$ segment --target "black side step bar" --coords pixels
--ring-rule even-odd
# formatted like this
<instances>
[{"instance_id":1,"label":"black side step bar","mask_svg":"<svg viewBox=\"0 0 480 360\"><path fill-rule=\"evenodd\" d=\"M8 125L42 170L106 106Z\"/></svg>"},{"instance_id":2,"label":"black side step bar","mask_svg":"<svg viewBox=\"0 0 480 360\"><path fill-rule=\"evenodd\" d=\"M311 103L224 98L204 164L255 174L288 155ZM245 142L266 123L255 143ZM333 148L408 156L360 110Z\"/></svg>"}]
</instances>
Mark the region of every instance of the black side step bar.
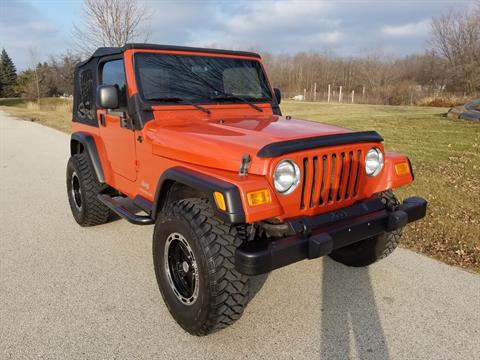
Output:
<instances>
[{"instance_id":1,"label":"black side step bar","mask_svg":"<svg viewBox=\"0 0 480 360\"><path fill-rule=\"evenodd\" d=\"M118 215L133 224L140 225L149 225L154 224L154 220L150 216L144 215L138 215L128 209L116 199L108 195L104 194L99 194L98 197L99 201L100 201ZM135 203L134 206L139 207L135 205Z\"/></svg>"}]
</instances>

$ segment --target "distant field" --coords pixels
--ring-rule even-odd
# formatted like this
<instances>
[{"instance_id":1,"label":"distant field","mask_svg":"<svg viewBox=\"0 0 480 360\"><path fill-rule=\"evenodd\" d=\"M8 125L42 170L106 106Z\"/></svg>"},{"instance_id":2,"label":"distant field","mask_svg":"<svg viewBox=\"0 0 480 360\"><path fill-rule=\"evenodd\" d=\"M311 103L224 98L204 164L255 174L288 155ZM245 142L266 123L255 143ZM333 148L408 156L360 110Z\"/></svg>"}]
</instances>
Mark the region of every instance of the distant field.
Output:
<instances>
[{"instance_id":1,"label":"distant field","mask_svg":"<svg viewBox=\"0 0 480 360\"><path fill-rule=\"evenodd\" d=\"M447 263L457 265L480 272L480 124L450 119L443 116L447 109L423 107L307 103L285 101L282 105L282 112L286 115L338 125L357 130L377 130L385 139L385 148L407 154L412 161L416 178L414 184L398 190L397 194L401 197L416 195L424 197L429 201L428 218L409 226L403 245L407 247L434 257ZM71 114L71 106L69 100L55 99L43 99L40 105L9 99L0 99L0 109L20 117L54 127L66 132L70 130Z\"/></svg>"},{"instance_id":2,"label":"distant field","mask_svg":"<svg viewBox=\"0 0 480 360\"><path fill-rule=\"evenodd\" d=\"M53 127L65 132L70 132L72 112L71 106L71 100L58 98L42 98L39 105L36 101L28 101L20 99L0 99L0 109L13 115L27 120L41 123L47 126Z\"/></svg>"}]
</instances>

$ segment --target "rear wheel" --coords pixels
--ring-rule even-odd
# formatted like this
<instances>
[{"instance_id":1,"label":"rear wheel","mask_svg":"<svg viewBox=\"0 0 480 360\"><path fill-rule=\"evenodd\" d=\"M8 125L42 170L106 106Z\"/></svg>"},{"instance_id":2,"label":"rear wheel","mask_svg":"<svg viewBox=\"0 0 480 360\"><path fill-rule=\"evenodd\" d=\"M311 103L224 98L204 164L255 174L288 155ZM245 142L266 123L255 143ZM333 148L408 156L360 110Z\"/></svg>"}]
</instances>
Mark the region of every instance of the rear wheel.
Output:
<instances>
[{"instance_id":1,"label":"rear wheel","mask_svg":"<svg viewBox=\"0 0 480 360\"><path fill-rule=\"evenodd\" d=\"M156 277L163 298L170 312L179 325L191 334L199 336L206 335L230 325L240 318L249 299L249 278L237 272L234 267L234 250L241 242L234 227L216 218L207 200L191 198L173 202L159 214L155 227L153 242L153 254Z\"/></svg>"},{"instance_id":2,"label":"rear wheel","mask_svg":"<svg viewBox=\"0 0 480 360\"><path fill-rule=\"evenodd\" d=\"M73 216L79 225L84 226L92 226L106 223L110 215L110 210L96 198L102 189L102 185L98 181L87 156L84 152L73 156L68 160L66 178L67 192L70 206Z\"/></svg>"},{"instance_id":3,"label":"rear wheel","mask_svg":"<svg viewBox=\"0 0 480 360\"><path fill-rule=\"evenodd\" d=\"M330 255L332 259L345 265L355 267L362 267L370 265L388 256L396 249L400 242L403 232L403 228L391 231L353 244L333 251ZM398 200L391 190L378 194L379 198L389 207L395 206L399 204Z\"/></svg>"}]
</instances>

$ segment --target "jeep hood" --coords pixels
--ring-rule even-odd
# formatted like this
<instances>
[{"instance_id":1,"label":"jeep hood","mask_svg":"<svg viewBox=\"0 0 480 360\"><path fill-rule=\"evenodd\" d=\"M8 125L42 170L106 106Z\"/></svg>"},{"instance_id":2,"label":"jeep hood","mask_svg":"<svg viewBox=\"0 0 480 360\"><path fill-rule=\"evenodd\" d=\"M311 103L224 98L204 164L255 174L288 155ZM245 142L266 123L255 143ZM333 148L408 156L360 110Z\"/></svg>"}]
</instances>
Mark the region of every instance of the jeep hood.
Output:
<instances>
[{"instance_id":1,"label":"jeep hood","mask_svg":"<svg viewBox=\"0 0 480 360\"><path fill-rule=\"evenodd\" d=\"M281 141L322 136L327 135L347 133L352 131L343 128L299 119L287 119L281 116L269 115L260 117L226 118L211 120L176 121L164 124L160 121L152 121L147 124L145 130L146 139L152 144L152 152L156 155L184 162L202 166L238 172L243 154L250 154L252 161L249 173L258 174L265 174L268 169L268 159L261 159L257 157L258 150L269 144Z\"/></svg>"}]
</instances>

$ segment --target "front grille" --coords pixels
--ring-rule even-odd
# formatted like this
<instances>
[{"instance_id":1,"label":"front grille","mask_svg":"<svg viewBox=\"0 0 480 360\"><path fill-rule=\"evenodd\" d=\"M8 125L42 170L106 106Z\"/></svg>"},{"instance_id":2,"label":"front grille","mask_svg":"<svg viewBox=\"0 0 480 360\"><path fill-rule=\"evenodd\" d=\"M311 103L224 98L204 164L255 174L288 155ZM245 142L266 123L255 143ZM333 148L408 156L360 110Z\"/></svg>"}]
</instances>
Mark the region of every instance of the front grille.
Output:
<instances>
[{"instance_id":1,"label":"front grille","mask_svg":"<svg viewBox=\"0 0 480 360\"><path fill-rule=\"evenodd\" d=\"M353 149L329 154L321 154L303 158L303 175L300 209L312 208L331 205L340 202L349 201L358 196L359 179L361 172L362 149Z\"/></svg>"}]
</instances>

